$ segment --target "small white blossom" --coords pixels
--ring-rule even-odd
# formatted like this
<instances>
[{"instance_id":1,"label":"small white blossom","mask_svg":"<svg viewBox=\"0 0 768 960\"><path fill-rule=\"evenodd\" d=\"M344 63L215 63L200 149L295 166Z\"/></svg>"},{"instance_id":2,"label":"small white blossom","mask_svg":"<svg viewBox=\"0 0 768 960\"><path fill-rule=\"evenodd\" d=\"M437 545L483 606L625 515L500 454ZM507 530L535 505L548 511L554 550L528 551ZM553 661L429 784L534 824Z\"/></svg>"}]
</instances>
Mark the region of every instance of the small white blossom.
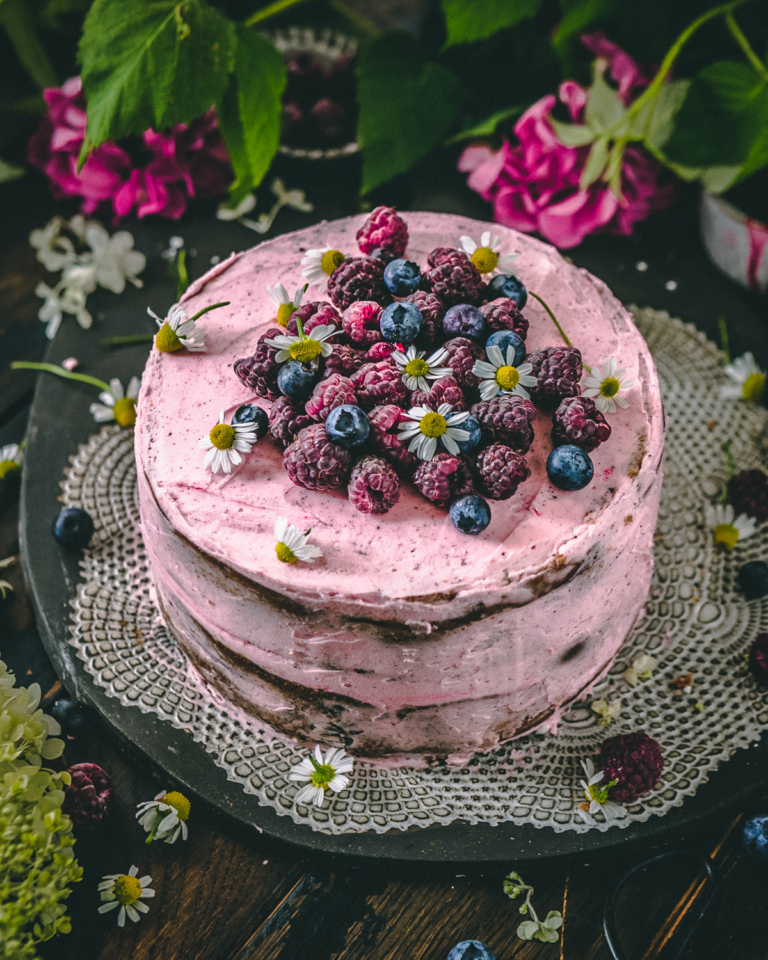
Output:
<instances>
[{"instance_id":1,"label":"small white blossom","mask_svg":"<svg viewBox=\"0 0 768 960\"><path fill-rule=\"evenodd\" d=\"M171 352L181 346L192 352L202 352L206 351L205 332L199 327L194 319L188 319L185 311L180 305L176 304L170 308L168 316L164 320L157 316L151 308L147 308L148 314L154 318L161 331L166 324L169 331L179 342L178 346L170 336L171 347L160 345L160 333L156 339L156 343L163 352Z\"/></svg>"},{"instance_id":2,"label":"small white blossom","mask_svg":"<svg viewBox=\"0 0 768 960\"><path fill-rule=\"evenodd\" d=\"M10 444L0 447L0 480L10 471L17 469L21 466L23 459L23 451L18 444Z\"/></svg>"},{"instance_id":3,"label":"small white blossom","mask_svg":"<svg viewBox=\"0 0 768 960\"><path fill-rule=\"evenodd\" d=\"M299 335L282 334L263 341L268 345L273 347L278 351L275 356L275 362L280 363L290 360L296 360L302 362L309 362L316 366L319 362L319 356L328 357L332 353L333 345L327 341L339 332L333 324L315 326L309 334L304 334L303 329L299 326Z\"/></svg>"},{"instance_id":4,"label":"small white blossom","mask_svg":"<svg viewBox=\"0 0 768 960\"><path fill-rule=\"evenodd\" d=\"M169 246L165 250L161 252L161 257L166 260L172 261L175 260L179 252L184 246L185 240L179 236L172 236L169 240Z\"/></svg>"},{"instance_id":5,"label":"small white blossom","mask_svg":"<svg viewBox=\"0 0 768 960\"><path fill-rule=\"evenodd\" d=\"M186 797L180 793L175 791L168 792L162 791L151 801L147 801L138 805L137 819L149 836L147 840L148 843L155 839L171 844L181 835L182 839L187 840L188 830L186 822L189 816L190 804Z\"/></svg>"},{"instance_id":6,"label":"small white blossom","mask_svg":"<svg viewBox=\"0 0 768 960\"><path fill-rule=\"evenodd\" d=\"M739 542L751 536L756 532L757 524L756 519L743 514L736 516L732 505L712 504L707 504L705 511L706 524L713 530L715 543L731 550Z\"/></svg>"},{"instance_id":7,"label":"small white blossom","mask_svg":"<svg viewBox=\"0 0 768 960\"><path fill-rule=\"evenodd\" d=\"M130 381L127 390L124 390L119 379L113 378L110 382L110 389L102 392L99 396L101 403L92 403L89 410L98 424L115 420L122 426L129 426L134 424L136 419L136 405L141 382L139 377L133 376Z\"/></svg>"},{"instance_id":8,"label":"small white blossom","mask_svg":"<svg viewBox=\"0 0 768 960\"><path fill-rule=\"evenodd\" d=\"M344 750L339 748L330 748L324 756L319 746L315 746L314 754L294 766L288 777L292 781L306 784L296 794L295 803L313 803L317 806L323 806L327 789L339 793L347 787L349 782L348 774L352 771L354 760L346 754Z\"/></svg>"},{"instance_id":9,"label":"small white blossom","mask_svg":"<svg viewBox=\"0 0 768 960\"><path fill-rule=\"evenodd\" d=\"M148 886L152 881L151 876L147 875L137 879L138 868L132 864L128 874L106 875L98 887L103 904L97 909L99 913L103 914L120 907L117 921L118 927L124 927L126 915L134 922L138 922L141 913L146 913L150 910L141 900L155 897L155 891Z\"/></svg>"},{"instance_id":10,"label":"small white blossom","mask_svg":"<svg viewBox=\"0 0 768 960\"><path fill-rule=\"evenodd\" d=\"M604 699L600 699L592 702L590 709L601 717L601 725L607 726L621 713L621 700L616 700L609 703Z\"/></svg>"},{"instance_id":11,"label":"small white blossom","mask_svg":"<svg viewBox=\"0 0 768 960\"><path fill-rule=\"evenodd\" d=\"M76 287L67 288L62 281L55 288L51 288L43 282L39 283L35 291L37 296L43 298L44 302L38 313L38 318L47 324L46 335L49 340L54 338L62 321L64 313L74 315L82 328L87 329L92 325L92 315L85 309L86 295L82 288Z\"/></svg>"},{"instance_id":12,"label":"small white blossom","mask_svg":"<svg viewBox=\"0 0 768 960\"><path fill-rule=\"evenodd\" d=\"M448 452L455 455L460 452L457 442L469 440L469 431L458 428L470 415L466 412L454 412L452 406L448 403L439 405L436 412L427 406L417 406L410 409L399 424L400 438L404 442L410 440L408 449L420 459L430 462L436 453L438 440Z\"/></svg>"},{"instance_id":13,"label":"small white blossom","mask_svg":"<svg viewBox=\"0 0 768 960\"><path fill-rule=\"evenodd\" d=\"M603 771L597 772L591 759L581 760L581 764L587 780L580 780L586 801L589 805L587 811L578 806L577 812L589 825L594 825L593 815L601 811L607 822L626 817L626 809L619 804L609 799L609 792L615 781L602 786L604 775Z\"/></svg>"},{"instance_id":14,"label":"small white blossom","mask_svg":"<svg viewBox=\"0 0 768 960\"><path fill-rule=\"evenodd\" d=\"M727 399L741 399L758 403L762 400L766 384L766 372L760 369L751 352L746 352L743 356L735 359L724 368L724 373L733 382L720 386L720 396Z\"/></svg>"},{"instance_id":15,"label":"small white blossom","mask_svg":"<svg viewBox=\"0 0 768 960\"><path fill-rule=\"evenodd\" d=\"M309 543L310 530L303 533L294 526L290 524L286 518L278 517L275 523L275 536L276 542L275 551L279 560L288 563L293 563L298 560L311 562L323 556L322 552L318 546Z\"/></svg>"},{"instance_id":16,"label":"small white blossom","mask_svg":"<svg viewBox=\"0 0 768 960\"><path fill-rule=\"evenodd\" d=\"M537 378L530 375L533 368L530 363L523 363L516 367L514 363L515 359L515 348L510 344L507 348L505 357L500 347L494 344L486 348L487 360L476 360L471 371L480 379L479 389L482 400L488 400L500 393L518 395L526 399L531 399L527 389L537 384Z\"/></svg>"},{"instance_id":17,"label":"small white blossom","mask_svg":"<svg viewBox=\"0 0 768 960\"><path fill-rule=\"evenodd\" d=\"M342 252L329 246L321 248L309 249L301 260L302 270L302 275L310 285L316 284L321 291L325 290L329 276L346 258Z\"/></svg>"},{"instance_id":18,"label":"small white blossom","mask_svg":"<svg viewBox=\"0 0 768 960\"><path fill-rule=\"evenodd\" d=\"M642 654L635 658L631 666L624 671L623 677L630 686L635 687L642 680L650 679L657 664L655 658L647 654Z\"/></svg>"},{"instance_id":19,"label":"small white blossom","mask_svg":"<svg viewBox=\"0 0 768 960\"><path fill-rule=\"evenodd\" d=\"M236 207L232 208L228 206L226 202L221 203L217 210L217 218L223 221L232 221L237 220L249 213L256 207L256 196L252 193L248 193L240 202Z\"/></svg>"},{"instance_id":20,"label":"small white blossom","mask_svg":"<svg viewBox=\"0 0 768 960\"><path fill-rule=\"evenodd\" d=\"M416 351L416 347L412 344L407 347L405 352L396 348L391 355L392 360L397 364L402 373L402 380L410 391L419 390L425 392L429 390L429 381L454 375L452 368L439 366L448 358L448 352L443 346L425 360L425 351Z\"/></svg>"},{"instance_id":21,"label":"small white blossom","mask_svg":"<svg viewBox=\"0 0 768 960\"><path fill-rule=\"evenodd\" d=\"M13 591L14 589L12 585L8 581L0 579L0 597L4 600L8 591ZM14 563L17 559L15 556L11 556L0 561L0 570L6 569Z\"/></svg>"},{"instance_id":22,"label":"small white blossom","mask_svg":"<svg viewBox=\"0 0 768 960\"><path fill-rule=\"evenodd\" d=\"M140 252L133 249L135 239L128 231L119 231L110 236L107 230L97 222L89 222L85 230L85 240L92 252L92 262L95 269L95 278L99 285L116 293L122 293L127 280L137 287L143 286L143 282L136 276L146 267L146 257Z\"/></svg>"},{"instance_id":23,"label":"small white blossom","mask_svg":"<svg viewBox=\"0 0 768 960\"><path fill-rule=\"evenodd\" d=\"M238 467L243 461L243 453L250 453L257 440L257 429L254 423L234 424L227 424L222 410L216 423L208 435L198 440L198 447L207 450L204 460L204 467L209 468L212 474L220 472L231 474L233 466Z\"/></svg>"},{"instance_id":24,"label":"small white blossom","mask_svg":"<svg viewBox=\"0 0 768 960\"><path fill-rule=\"evenodd\" d=\"M57 272L76 261L77 255L73 245L69 238L61 235L61 229L64 224L62 218L57 216L50 221L45 228L33 230L30 234L29 239L30 245L37 249L37 258L49 272Z\"/></svg>"},{"instance_id":25,"label":"small white blossom","mask_svg":"<svg viewBox=\"0 0 768 960\"><path fill-rule=\"evenodd\" d=\"M618 407L625 409L629 406L628 401L620 394L634 386L634 380L625 377L626 369L622 368L617 370L618 362L615 358L606 358L603 363L602 369L598 366L593 367L592 374L584 380L583 396L594 399L597 409L604 414L615 413Z\"/></svg>"},{"instance_id":26,"label":"small white blossom","mask_svg":"<svg viewBox=\"0 0 768 960\"><path fill-rule=\"evenodd\" d=\"M464 235L460 237L460 248L469 256L471 261L481 274L490 274L496 271L506 274L510 274L514 264L519 257L519 253L499 254L500 244L499 237L487 230L481 236L479 245L472 237Z\"/></svg>"}]
</instances>

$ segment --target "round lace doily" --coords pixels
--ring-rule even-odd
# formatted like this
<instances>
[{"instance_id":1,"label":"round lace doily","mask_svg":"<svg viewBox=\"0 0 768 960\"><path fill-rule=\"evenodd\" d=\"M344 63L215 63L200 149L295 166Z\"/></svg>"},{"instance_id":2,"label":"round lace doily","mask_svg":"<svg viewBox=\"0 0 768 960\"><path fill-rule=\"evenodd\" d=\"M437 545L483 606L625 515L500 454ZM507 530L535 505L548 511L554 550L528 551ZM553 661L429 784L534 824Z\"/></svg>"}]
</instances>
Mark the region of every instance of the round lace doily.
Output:
<instances>
[{"instance_id":1,"label":"round lace doily","mask_svg":"<svg viewBox=\"0 0 768 960\"><path fill-rule=\"evenodd\" d=\"M257 802L318 831L335 834L449 824L458 819L470 822L530 824L560 831L607 830L600 813L594 826L587 826L579 815L581 759L593 755L605 735L642 729L661 741L666 761L662 783L615 824L620 828L681 805L722 761L759 738L768 721L768 697L757 688L747 669L746 654L751 639L768 628L768 602L746 602L735 589L735 573L745 561L767 555L768 523L729 553L717 552L703 518L706 503L718 497L726 476L722 444L730 438L737 469L759 466L768 416L757 406L719 398L718 386L724 382L722 355L701 333L662 312L634 309L636 319L656 359L669 426L655 553L655 575L644 617L590 700L621 701L620 711L607 730L587 703L574 704L561 719L557 735L535 733L473 760L461 769L439 766L427 770L385 769L356 762L349 788L318 809L293 803L298 787L286 775L307 751L285 742L220 699L212 697L167 632L152 599L151 576L140 533L132 431L105 425L72 459L62 484L65 504L85 507L96 520L96 547L85 555L71 619L71 642L96 684L122 703L155 714L203 744L216 763ZM631 688L621 674L644 651L659 662L652 677ZM672 682L690 672L694 678L693 695L679 695Z\"/></svg>"}]
</instances>

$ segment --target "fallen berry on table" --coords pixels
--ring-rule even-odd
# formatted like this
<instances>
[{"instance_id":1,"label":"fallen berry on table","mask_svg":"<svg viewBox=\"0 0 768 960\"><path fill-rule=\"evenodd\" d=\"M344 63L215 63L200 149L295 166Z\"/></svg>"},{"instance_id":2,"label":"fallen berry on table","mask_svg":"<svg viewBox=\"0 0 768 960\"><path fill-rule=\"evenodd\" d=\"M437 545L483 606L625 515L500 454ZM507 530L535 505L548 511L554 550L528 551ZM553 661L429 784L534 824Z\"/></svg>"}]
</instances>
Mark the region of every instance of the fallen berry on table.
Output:
<instances>
[{"instance_id":1,"label":"fallen berry on table","mask_svg":"<svg viewBox=\"0 0 768 960\"><path fill-rule=\"evenodd\" d=\"M768 686L768 631L758 635L750 646L748 657L748 662L750 670L757 681L764 686Z\"/></svg>"},{"instance_id":2,"label":"fallen berry on table","mask_svg":"<svg viewBox=\"0 0 768 960\"><path fill-rule=\"evenodd\" d=\"M604 772L607 781L616 781L611 797L618 803L633 803L641 796L651 791L659 783L664 765L664 761L660 744L653 738L642 732L634 732L627 734L620 734L603 741L598 752L596 766Z\"/></svg>"},{"instance_id":3,"label":"fallen berry on table","mask_svg":"<svg viewBox=\"0 0 768 960\"><path fill-rule=\"evenodd\" d=\"M761 522L768 519L768 475L760 469L752 469L738 472L730 478L727 485L728 499L737 514L744 514Z\"/></svg>"},{"instance_id":4,"label":"fallen berry on table","mask_svg":"<svg viewBox=\"0 0 768 960\"><path fill-rule=\"evenodd\" d=\"M108 815L112 799L110 778L100 766L90 763L80 763L67 768L72 781L66 787L61 811L70 817L75 826L91 828L98 826Z\"/></svg>"},{"instance_id":5,"label":"fallen berry on table","mask_svg":"<svg viewBox=\"0 0 768 960\"><path fill-rule=\"evenodd\" d=\"M53 535L58 543L68 549L78 551L87 547L93 536L95 529L93 520L86 510L76 507L66 507L61 509L60 513L53 523L52 529Z\"/></svg>"},{"instance_id":6,"label":"fallen berry on table","mask_svg":"<svg viewBox=\"0 0 768 960\"><path fill-rule=\"evenodd\" d=\"M750 818L744 825L743 836L744 845L749 855L764 864L768 864L768 815L761 815Z\"/></svg>"},{"instance_id":7,"label":"fallen berry on table","mask_svg":"<svg viewBox=\"0 0 768 960\"><path fill-rule=\"evenodd\" d=\"M485 943L475 940L467 940L456 944L451 950L448 955L447 960L496 960L495 953Z\"/></svg>"}]
</instances>

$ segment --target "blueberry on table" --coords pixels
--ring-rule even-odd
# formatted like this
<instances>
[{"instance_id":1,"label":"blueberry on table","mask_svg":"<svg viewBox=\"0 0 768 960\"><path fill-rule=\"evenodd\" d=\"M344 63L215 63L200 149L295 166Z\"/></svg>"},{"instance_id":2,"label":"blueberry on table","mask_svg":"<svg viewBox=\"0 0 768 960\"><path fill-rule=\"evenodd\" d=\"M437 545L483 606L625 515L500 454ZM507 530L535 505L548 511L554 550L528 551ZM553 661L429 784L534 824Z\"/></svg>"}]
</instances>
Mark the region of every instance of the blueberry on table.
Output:
<instances>
[{"instance_id":1,"label":"blueberry on table","mask_svg":"<svg viewBox=\"0 0 768 960\"><path fill-rule=\"evenodd\" d=\"M494 277L489 283L486 289L486 299L491 300L503 298L509 299L516 303L519 309L523 308L527 302L528 294L525 286L518 278L511 275L500 274Z\"/></svg>"},{"instance_id":2,"label":"blueberry on table","mask_svg":"<svg viewBox=\"0 0 768 960\"><path fill-rule=\"evenodd\" d=\"M583 449L574 445L567 444L555 448L550 454L547 460L546 468L548 476L553 485L563 490L574 491L582 489L590 483L594 474L594 467L591 459Z\"/></svg>"},{"instance_id":3,"label":"blueberry on table","mask_svg":"<svg viewBox=\"0 0 768 960\"><path fill-rule=\"evenodd\" d=\"M380 321L380 331L385 340L393 343L408 344L413 342L420 332L422 323L422 313L415 304L406 302L392 303L384 309Z\"/></svg>"},{"instance_id":4,"label":"blueberry on table","mask_svg":"<svg viewBox=\"0 0 768 960\"><path fill-rule=\"evenodd\" d=\"M52 716L60 725L64 734L74 737L84 732L86 728L88 719L88 710L74 698L63 697L56 701L50 711Z\"/></svg>"},{"instance_id":5,"label":"blueberry on table","mask_svg":"<svg viewBox=\"0 0 768 960\"><path fill-rule=\"evenodd\" d=\"M475 494L468 494L453 501L449 511L451 520L455 527L461 532L472 535L479 534L488 527L491 519L491 510L486 500Z\"/></svg>"},{"instance_id":6,"label":"blueberry on table","mask_svg":"<svg viewBox=\"0 0 768 960\"><path fill-rule=\"evenodd\" d=\"M448 955L447 960L496 960L495 954L491 948L481 941L473 940L468 940L461 942L454 946Z\"/></svg>"},{"instance_id":7,"label":"blueberry on table","mask_svg":"<svg viewBox=\"0 0 768 960\"><path fill-rule=\"evenodd\" d=\"M267 413L259 406L255 404L243 404L235 412L232 418L232 424L253 424L256 429L257 440L261 439L266 435L269 425L269 418Z\"/></svg>"},{"instance_id":8,"label":"blueberry on table","mask_svg":"<svg viewBox=\"0 0 768 960\"><path fill-rule=\"evenodd\" d=\"M472 416L468 416L460 425L461 429L469 433L469 438L463 441L457 440L457 444L461 453L470 453L478 448L482 438L482 429L478 420Z\"/></svg>"},{"instance_id":9,"label":"blueberry on table","mask_svg":"<svg viewBox=\"0 0 768 960\"><path fill-rule=\"evenodd\" d=\"M505 329L497 331L491 334L486 341L486 349L491 346L499 346L506 361L507 350L509 346L513 347L515 352L513 366L518 367L524 362L526 355L526 348L524 340L514 331Z\"/></svg>"},{"instance_id":10,"label":"blueberry on table","mask_svg":"<svg viewBox=\"0 0 768 960\"><path fill-rule=\"evenodd\" d=\"M445 313L442 323L444 332L448 338L463 337L477 341L482 339L485 327L485 319L479 308L471 304L464 303L453 306Z\"/></svg>"},{"instance_id":11,"label":"blueberry on table","mask_svg":"<svg viewBox=\"0 0 768 960\"><path fill-rule=\"evenodd\" d=\"M750 818L745 824L743 832L743 838L745 847L750 856L768 865L768 815L761 815Z\"/></svg>"},{"instance_id":12,"label":"blueberry on table","mask_svg":"<svg viewBox=\"0 0 768 960\"><path fill-rule=\"evenodd\" d=\"M332 443L345 449L355 448L365 442L370 432L370 427L367 415L360 407L352 404L343 404L332 409L325 421L325 428L327 437Z\"/></svg>"},{"instance_id":13,"label":"blueberry on table","mask_svg":"<svg viewBox=\"0 0 768 960\"><path fill-rule=\"evenodd\" d=\"M754 560L743 565L739 570L736 579L739 588L748 601L762 598L768 595L768 563L758 560Z\"/></svg>"},{"instance_id":14,"label":"blueberry on table","mask_svg":"<svg viewBox=\"0 0 768 960\"><path fill-rule=\"evenodd\" d=\"M87 547L93 536L95 529L93 520L88 512L82 508L72 507L66 507L61 509L60 513L53 523L52 528L53 535L59 544L71 550L81 550Z\"/></svg>"},{"instance_id":15,"label":"blueberry on table","mask_svg":"<svg viewBox=\"0 0 768 960\"><path fill-rule=\"evenodd\" d=\"M413 293L418 289L421 276L419 267L416 263L403 259L394 259L389 262L385 268L383 276L385 284L393 295L399 297L405 297Z\"/></svg>"},{"instance_id":16,"label":"blueberry on table","mask_svg":"<svg viewBox=\"0 0 768 960\"><path fill-rule=\"evenodd\" d=\"M306 400L311 394L317 379L317 371L309 364L294 360L285 363L280 369L277 376L277 385L282 394L296 400Z\"/></svg>"}]
</instances>

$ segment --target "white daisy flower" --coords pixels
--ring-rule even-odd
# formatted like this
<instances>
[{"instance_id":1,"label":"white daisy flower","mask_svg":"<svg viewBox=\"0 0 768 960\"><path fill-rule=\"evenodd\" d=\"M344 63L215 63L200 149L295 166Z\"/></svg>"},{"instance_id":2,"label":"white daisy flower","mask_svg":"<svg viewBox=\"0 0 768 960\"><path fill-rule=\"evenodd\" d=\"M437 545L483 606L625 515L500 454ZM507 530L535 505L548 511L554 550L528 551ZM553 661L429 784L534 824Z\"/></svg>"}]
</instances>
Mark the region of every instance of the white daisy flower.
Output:
<instances>
[{"instance_id":1,"label":"white daisy flower","mask_svg":"<svg viewBox=\"0 0 768 960\"><path fill-rule=\"evenodd\" d=\"M64 222L61 217L56 216L49 222L45 228L33 230L30 234L29 239L30 244L37 250L37 258L49 272L57 272L76 261L77 257L74 247L69 238L62 236L60 232Z\"/></svg>"},{"instance_id":2,"label":"white daisy flower","mask_svg":"<svg viewBox=\"0 0 768 960\"><path fill-rule=\"evenodd\" d=\"M0 579L0 598L4 600L8 591L13 591L14 589L11 583L5 580ZM11 556L0 561L0 570L6 569L14 563L18 559L14 556Z\"/></svg>"},{"instance_id":3,"label":"white daisy flower","mask_svg":"<svg viewBox=\"0 0 768 960\"><path fill-rule=\"evenodd\" d=\"M620 393L629 389L634 385L634 380L625 377L626 371L625 367L617 370L618 362L615 358L606 358L603 363L602 372L600 366L594 366L591 375L584 379L583 396L594 399L596 407L604 414L616 412L617 407L624 409L628 408L629 403Z\"/></svg>"},{"instance_id":4,"label":"white daisy flower","mask_svg":"<svg viewBox=\"0 0 768 960\"><path fill-rule=\"evenodd\" d=\"M646 680L651 678L657 665L656 659L650 655L646 654L641 654L633 660L632 665L625 670L622 676L627 683L632 687L636 687L640 681Z\"/></svg>"},{"instance_id":5,"label":"white daisy flower","mask_svg":"<svg viewBox=\"0 0 768 960\"><path fill-rule=\"evenodd\" d=\"M234 221L244 216L255 208L256 204L256 196L252 193L248 193L235 208L229 207L225 201L220 204L217 210L217 218L223 221Z\"/></svg>"},{"instance_id":6,"label":"white daisy flower","mask_svg":"<svg viewBox=\"0 0 768 960\"><path fill-rule=\"evenodd\" d=\"M332 353L333 345L327 341L339 332L333 324L321 325L313 328L309 334L305 334L301 321L297 319L298 335L280 335L263 341L268 345L278 349L275 359L278 364L290 360L312 363L314 367L319 364L318 356L328 357Z\"/></svg>"},{"instance_id":7,"label":"white daisy flower","mask_svg":"<svg viewBox=\"0 0 768 960\"><path fill-rule=\"evenodd\" d=\"M464 251L481 274L493 274L496 270L505 274L510 274L513 265L519 257L519 253L499 254L500 241L498 236L487 231L481 235L479 246L472 237L464 235L460 237L460 248Z\"/></svg>"},{"instance_id":8,"label":"white daisy flower","mask_svg":"<svg viewBox=\"0 0 768 960\"><path fill-rule=\"evenodd\" d=\"M401 440L405 441L410 440L408 449L422 460L431 461L436 452L438 439L448 452L455 455L460 452L457 442L469 439L469 432L458 428L469 416L468 412L453 412L452 406L446 403L439 406L436 412L427 406L417 406L410 409L399 426Z\"/></svg>"},{"instance_id":9,"label":"white daisy flower","mask_svg":"<svg viewBox=\"0 0 768 960\"><path fill-rule=\"evenodd\" d=\"M209 468L212 474L220 472L230 475L233 466L239 466L243 461L242 453L249 453L257 440L257 431L254 423L229 424L224 421L224 411L222 410L216 423L208 435L198 440L198 446L207 450L204 460L204 467Z\"/></svg>"},{"instance_id":10,"label":"white daisy flower","mask_svg":"<svg viewBox=\"0 0 768 960\"><path fill-rule=\"evenodd\" d=\"M0 480L4 479L9 473L20 469L23 458L23 451L18 444L11 444L0 447Z\"/></svg>"},{"instance_id":11,"label":"white daisy flower","mask_svg":"<svg viewBox=\"0 0 768 960\"><path fill-rule=\"evenodd\" d=\"M282 327L287 327L289 319L292 313L300 307L303 297L308 285L307 284L297 289L292 300L283 284L277 283L274 287L266 286L268 294L278 309L276 320L277 324Z\"/></svg>"},{"instance_id":12,"label":"white daisy flower","mask_svg":"<svg viewBox=\"0 0 768 960\"><path fill-rule=\"evenodd\" d=\"M616 700L609 703L604 699L599 699L591 703L590 707L592 711L601 717L601 726L607 726L620 714L622 705L620 700Z\"/></svg>"},{"instance_id":13,"label":"white daisy flower","mask_svg":"<svg viewBox=\"0 0 768 960\"><path fill-rule=\"evenodd\" d=\"M729 549L733 549L737 543L753 535L756 531L757 523L756 519L743 514L736 516L732 505L714 504L708 504L705 509L705 519L708 526L713 529L715 543Z\"/></svg>"},{"instance_id":14,"label":"white daisy flower","mask_svg":"<svg viewBox=\"0 0 768 960\"><path fill-rule=\"evenodd\" d=\"M43 282L39 283L35 291L37 296L43 298L44 302L38 313L39 319L47 324L46 335L49 340L54 338L63 318L64 312L74 315L82 328L87 329L92 325L92 315L85 309L86 295L83 289L77 286L66 286L62 280L55 288L51 288Z\"/></svg>"},{"instance_id":15,"label":"white daisy flower","mask_svg":"<svg viewBox=\"0 0 768 960\"><path fill-rule=\"evenodd\" d=\"M291 781L306 783L293 798L295 803L313 803L319 807L323 807L326 791L329 789L338 794L347 787L349 780L348 774L352 771L354 760L346 754L344 750L339 748L330 748L324 756L319 746L315 746L314 754L303 760L293 768L289 775Z\"/></svg>"},{"instance_id":16,"label":"white daisy flower","mask_svg":"<svg viewBox=\"0 0 768 960\"><path fill-rule=\"evenodd\" d=\"M148 886L153 880L148 874L138 879L138 868L132 864L128 874L106 875L98 887L103 904L97 909L99 913L103 914L120 907L117 921L118 927L124 927L126 915L134 922L140 920L140 913L148 913L149 907L140 901L155 897L155 891Z\"/></svg>"},{"instance_id":17,"label":"white daisy flower","mask_svg":"<svg viewBox=\"0 0 768 960\"><path fill-rule=\"evenodd\" d=\"M162 352L173 352L185 348L191 352L204 352L206 348L204 331L197 327L195 318L189 320L186 313L180 305L176 304L170 308L168 316L164 319L159 318L151 308L147 307L148 314L154 318L159 328L155 341L156 348Z\"/></svg>"},{"instance_id":18,"label":"white daisy flower","mask_svg":"<svg viewBox=\"0 0 768 960\"><path fill-rule=\"evenodd\" d=\"M288 563L293 563L299 560L311 562L323 556L319 547L308 543L310 530L303 533L289 523L285 517L278 517L275 523L275 534L276 542L275 551L279 560Z\"/></svg>"},{"instance_id":19,"label":"white daisy flower","mask_svg":"<svg viewBox=\"0 0 768 960\"><path fill-rule=\"evenodd\" d=\"M185 242L183 238L179 236L171 236L169 240L169 247L160 253L161 258L171 261L175 260L179 252L184 246Z\"/></svg>"},{"instance_id":20,"label":"white daisy flower","mask_svg":"<svg viewBox=\"0 0 768 960\"><path fill-rule=\"evenodd\" d=\"M141 382L139 377L133 376L130 381L125 392L120 381L117 377L110 380L110 389L102 392L99 396L101 403L92 403L89 410L98 424L114 420L121 426L132 426L136 420L136 406Z\"/></svg>"},{"instance_id":21,"label":"white daisy flower","mask_svg":"<svg viewBox=\"0 0 768 960\"><path fill-rule=\"evenodd\" d=\"M410 344L405 352L396 348L390 356L402 371L402 379L408 389L412 390L429 391L429 381L453 375L453 369L440 366L448 356L447 350L443 346L426 359L424 351L416 351L415 345Z\"/></svg>"},{"instance_id":22,"label":"white daisy flower","mask_svg":"<svg viewBox=\"0 0 768 960\"><path fill-rule=\"evenodd\" d=\"M137 819L148 834L147 844L156 839L172 844L181 835L183 840L187 840L188 830L186 822L189 816L191 806L189 800L182 794L176 791L159 793L152 801L147 801L138 805Z\"/></svg>"},{"instance_id":23,"label":"white daisy flower","mask_svg":"<svg viewBox=\"0 0 768 960\"><path fill-rule=\"evenodd\" d=\"M347 258L342 252L329 246L308 250L301 261L302 268L302 275L310 285L317 284L321 292L326 289L328 277Z\"/></svg>"},{"instance_id":24,"label":"white daisy flower","mask_svg":"<svg viewBox=\"0 0 768 960\"><path fill-rule=\"evenodd\" d=\"M85 241L91 249L95 280L103 287L119 294L123 292L127 280L137 287L143 287L143 282L136 276L146 267L146 257L140 252L133 249L134 237L127 231L119 231L110 236L107 230L96 221L87 222L85 230Z\"/></svg>"},{"instance_id":25,"label":"white daisy flower","mask_svg":"<svg viewBox=\"0 0 768 960\"><path fill-rule=\"evenodd\" d=\"M587 779L579 781L583 789L586 802L580 805L578 812L587 823L594 824L593 815L601 811L608 822L625 817L627 812L624 807L608 798L611 789L617 781L612 781L602 786L604 775L602 771L596 773L594 765L591 759L580 761Z\"/></svg>"},{"instance_id":26,"label":"white daisy flower","mask_svg":"<svg viewBox=\"0 0 768 960\"><path fill-rule=\"evenodd\" d=\"M527 388L537 385L537 379L531 375L532 365L526 362L514 367L515 349L512 345L507 346L506 357L499 346L491 345L486 348L487 361L479 360L474 363L472 371L480 380L479 391L483 400L488 400L500 393L518 395L526 399L530 398Z\"/></svg>"},{"instance_id":27,"label":"white daisy flower","mask_svg":"<svg viewBox=\"0 0 768 960\"><path fill-rule=\"evenodd\" d=\"M762 400L765 391L766 381L766 372L759 368L751 352L746 352L743 356L735 359L724 368L724 373L733 383L720 386L720 396L729 399L741 399L758 403Z\"/></svg>"}]
</instances>

